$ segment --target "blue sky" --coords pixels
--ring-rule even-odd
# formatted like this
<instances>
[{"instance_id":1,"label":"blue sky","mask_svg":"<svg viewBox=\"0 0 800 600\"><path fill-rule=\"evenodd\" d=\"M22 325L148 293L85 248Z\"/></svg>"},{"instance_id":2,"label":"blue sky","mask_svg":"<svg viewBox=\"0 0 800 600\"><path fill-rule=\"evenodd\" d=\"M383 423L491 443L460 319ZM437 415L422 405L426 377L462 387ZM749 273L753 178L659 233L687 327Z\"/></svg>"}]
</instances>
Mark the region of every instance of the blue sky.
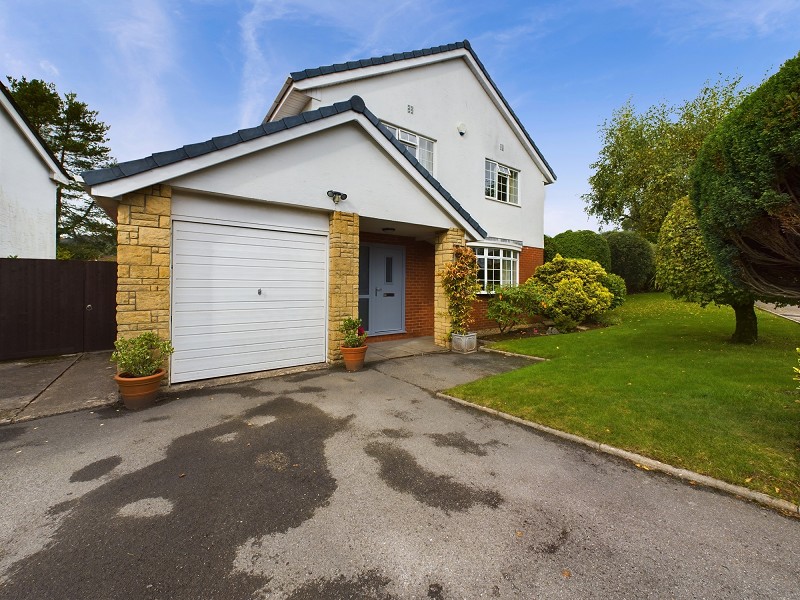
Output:
<instances>
[{"instance_id":1,"label":"blue sky","mask_svg":"<svg viewBox=\"0 0 800 600\"><path fill-rule=\"evenodd\" d=\"M586 216L580 196L588 190L587 179L599 149L597 127L630 97L639 109L664 100L673 104L695 96L705 81L741 74L745 84L756 85L800 50L800 0L651 0L541 1L339 0L70 0L1 0L0 5L0 74L52 80L61 92L74 91L110 125L110 145L116 160L129 160L258 124L290 71L468 39L558 175L558 182L548 187L544 229L551 236L566 229L597 229L597 224Z\"/></svg>"}]
</instances>

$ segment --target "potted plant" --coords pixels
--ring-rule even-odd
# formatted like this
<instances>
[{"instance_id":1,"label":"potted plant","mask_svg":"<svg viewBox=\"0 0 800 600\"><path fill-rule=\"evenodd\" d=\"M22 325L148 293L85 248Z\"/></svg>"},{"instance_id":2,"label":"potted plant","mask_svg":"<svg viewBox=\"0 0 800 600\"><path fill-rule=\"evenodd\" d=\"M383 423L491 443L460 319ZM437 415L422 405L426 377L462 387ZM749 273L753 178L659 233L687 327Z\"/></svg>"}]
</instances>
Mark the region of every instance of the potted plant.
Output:
<instances>
[{"instance_id":1,"label":"potted plant","mask_svg":"<svg viewBox=\"0 0 800 600\"><path fill-rule=\"evenodd\" d=\"M365 341L367 336L360 318L355 318L349 317L344 319L339 329L344 335L340 348L345 365L346 370L351 372L360 370L364 364L365 355L367 348Z\"/></svg>"},{"instance_id":2,"label":"potted plant","mask_svg":"<svg viewBox=\"0 0 800 600\"><path fill-rule=\"evenodd\" d=\"M165 372L163 365L165 361L174 350L169 340L162 340L155 332L145 332L135 337L124 339L120 339L115 342L115 350L112 354L111 361L117 364L118 372L114 377L118 385L125 407L131 410L137 410L145 408L153 404Z\"/></svg>"},{"instance_id":3,"label":"potted plant","mask_svg":"<svg viewBox=\"0 0 800 600\"><path fill-rule=\"evenodd\" d=\"M454 250L454 260L444 266L441 272L442 286L448 301L448 312L451 323L451 330L450 334L451 348L454 352L469 353L477 351L477 334L468 330L472 320L471 316L473 302L480 287L477 280L478 266L475 254L469 247L457 246Z\"/></svg>"}]
</instances>

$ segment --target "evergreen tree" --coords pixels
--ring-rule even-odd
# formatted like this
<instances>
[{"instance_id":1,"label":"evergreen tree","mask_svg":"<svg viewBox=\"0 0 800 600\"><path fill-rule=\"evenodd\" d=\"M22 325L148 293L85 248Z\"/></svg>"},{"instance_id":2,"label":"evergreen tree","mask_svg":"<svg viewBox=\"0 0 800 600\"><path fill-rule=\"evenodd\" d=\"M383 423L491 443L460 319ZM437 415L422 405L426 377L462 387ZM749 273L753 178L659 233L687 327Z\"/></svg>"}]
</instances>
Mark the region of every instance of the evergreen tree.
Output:
<instances>
[{"instance_id":1,"label":"evergreen tree","mask_svg":"<svg viewBox=\"0 0 800 600\"><path fill-rule=\"evenodd\" d=\"M98 119L97 111L90 110L87 104L78 100L76 94L71 92L60 96L54 84L37 79L28 80L24 77L18 79L7 77L12 96L28 120L46 142L59 164L74 175L84 171L108 166L111 162L110 148L106 145L108 141L107 134L109 127ZM57 233L58 256L62 258L91 259L114 253L116 242L115 227L103 211L85 191L80 183L74 182L58 187L56 195Z\"/></svg>"}]
</instances>

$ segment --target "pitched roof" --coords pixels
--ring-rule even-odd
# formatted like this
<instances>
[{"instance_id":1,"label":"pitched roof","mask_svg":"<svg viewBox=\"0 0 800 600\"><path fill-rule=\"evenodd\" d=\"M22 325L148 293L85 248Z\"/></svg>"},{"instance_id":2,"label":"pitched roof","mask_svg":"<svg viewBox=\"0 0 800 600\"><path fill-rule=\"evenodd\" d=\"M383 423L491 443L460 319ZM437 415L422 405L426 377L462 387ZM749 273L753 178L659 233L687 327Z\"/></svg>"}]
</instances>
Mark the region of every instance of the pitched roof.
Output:
<instances>
[{"instance_id":1,"label":"pitched roof","mask_svg":"<svg viewBox=\"0 0 800 600\"><path fill-rule=\"evenodd\" d=\"M18 125L25 127L30 135L29 139L37 151L46 163L52 163L50 166L56 175L62 175L67 181L61 181L56 177L61 183L67 183L73 180L72 176L57 160L50 149L48 145L36 129L32 125L22 110L14 99L9 89L0 81L0 91L10 107L19 119Z\"/></svg>"},{"instance_id":2,"label":"pitched roof","mask_svg":"<svg viewBox=\"0 0 800 600\"><path fill-rule=\"evenodd\" d=\"M476 54L468 40L412 51L393 54L324 66L290 73L291 81L298 82L319 76L348 71L367 67L380 65L453 51L459 49L467 50L512 117L555 181L557 176L508 102Z\"/></svg>"},{"instance_id":3,"label":"pitched roof","mask_svg":"<svg viewBox=\"0 0 800 600\"><path fill-rule=\"evenodd\" d=\"M348 100L254 127L240 130L234 133L216 137L200 143L190 144L174 150L157 153L144 158L116 164L112 167L84 172L82 176L85 184L90 186L106 183L214 152L258 138L266 136L349 111L363 114L366 118L411 164L466 222L484 237L488 234L447 190L419 162L393 135L366 106L362 98L354 95Z\"/></svg>"}]
</instances>

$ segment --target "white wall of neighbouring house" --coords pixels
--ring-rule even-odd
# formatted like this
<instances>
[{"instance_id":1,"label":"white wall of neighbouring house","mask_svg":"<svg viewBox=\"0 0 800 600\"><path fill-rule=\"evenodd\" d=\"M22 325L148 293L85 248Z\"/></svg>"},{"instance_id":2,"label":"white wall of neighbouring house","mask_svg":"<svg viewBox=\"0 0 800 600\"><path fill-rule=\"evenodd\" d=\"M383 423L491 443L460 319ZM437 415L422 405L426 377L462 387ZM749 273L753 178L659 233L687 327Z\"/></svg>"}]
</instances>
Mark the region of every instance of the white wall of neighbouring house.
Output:
<instances>
[{"instance_id":1,"label":"white wall of neighbouring house","mask_svg":"<svg viewBox=\"0 0 800 600\"><path fill-rule=\"evenodd\" d=\"M53 259L56 254L56 184L50 177L50 171L40 156L6 111L0 108L0 257L38 258Z\"/></svg>"},{"instance_id":2,"label":"white wall of neighbouring house","mask_svg":"<svg viewBox=\"0 0 800 600\"><path fill-rule=\"evenodd\" d=\"M308 108L313 109L360 95L368 107L380 120L435 140L434 170L433 174L442 184L488 233L490 237L520 240L527 246L542 247L545 188L545 177L513 129L463 58L458 57L444 61L339 83L325 87L311 87L306 92L313 100ZM520 171L520 205L516 206L484 198L484 165L487 158ZM299 82L304 86L313 86L316 78ZM357 69L341 75L358 76L362 70ZM467 130L462 137L457 128L462 122Z\"/></svg>"},{"instance_id":3,"label":"white wall of neighbouring house","mask_svg":"<svg viewBox=\"0 0 800 600\"><path fill-rule=\"evenodd\" d=\"M360 125L350 122L290 141L170 180L174 189L246 199L331 212L337 210L385 220L444 229L455 226L453 219L420 186ZM348 197L336 206L327 194L328 190L344 192ZM219 200L224 207L224 197Z\"/></svg>"}]
</instances>

